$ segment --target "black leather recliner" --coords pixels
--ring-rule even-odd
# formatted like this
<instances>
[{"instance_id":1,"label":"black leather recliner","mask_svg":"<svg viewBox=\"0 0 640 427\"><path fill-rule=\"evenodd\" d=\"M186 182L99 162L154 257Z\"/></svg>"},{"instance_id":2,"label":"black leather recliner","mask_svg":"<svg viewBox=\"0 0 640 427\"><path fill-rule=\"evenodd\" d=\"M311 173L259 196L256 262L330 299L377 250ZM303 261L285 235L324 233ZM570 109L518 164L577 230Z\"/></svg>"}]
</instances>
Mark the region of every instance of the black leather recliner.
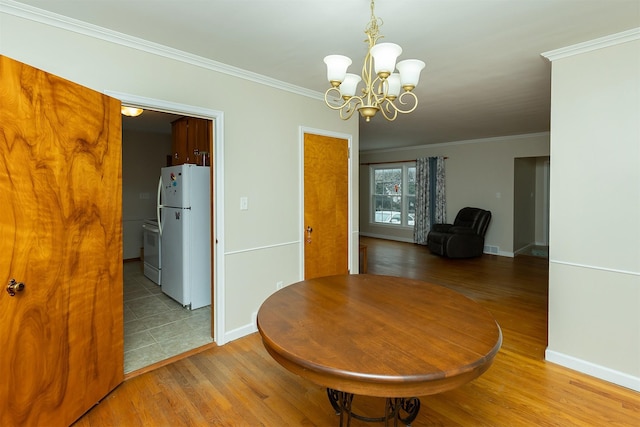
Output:
<instances>
[{"instance_id":1,"label":"black leather recliner","mask_svg":"<svg viewBox=\"0 0 640 427\"><path fill-rule=\"evenodd\" d=\"M483 209L471 207L465 207L458 212L453 224L434 224L427 236L427 245L432 252L439 255L451 258L469 258L483 255L484 243L484 237L491 219L491 212Z\"/></svg>"}]
</instances>

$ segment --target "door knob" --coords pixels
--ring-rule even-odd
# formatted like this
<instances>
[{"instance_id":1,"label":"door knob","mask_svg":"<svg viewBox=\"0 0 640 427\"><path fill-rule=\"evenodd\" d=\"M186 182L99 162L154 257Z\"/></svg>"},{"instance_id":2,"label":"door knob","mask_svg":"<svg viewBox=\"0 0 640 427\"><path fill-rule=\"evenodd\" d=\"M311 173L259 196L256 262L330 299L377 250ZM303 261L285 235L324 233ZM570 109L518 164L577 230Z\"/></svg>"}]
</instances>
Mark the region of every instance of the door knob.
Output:
<instances>
[{"instance_id":1,"label":"door knob","mask_svg":"<svg viewBox=\"0 0 640 427\"><path fill-rule=\"evenodd\" d=\"M312 242L311 235L312 231L313 231L311 227L309 225L306 230L306 242L310 244Z\"/></svg>"},{"instance_id":2,"label":"door knob","mask_svg":"<svg viewBox=\"0 0 640 427\"><path fill-rule=\"evenodd\" d=\"M11 279L9 283L8 284L6 289L10 296L15 296L16 292L20 292L24 290L25 285L21 282L16 282L15 279Z\"/></svg>"}]
</instances>

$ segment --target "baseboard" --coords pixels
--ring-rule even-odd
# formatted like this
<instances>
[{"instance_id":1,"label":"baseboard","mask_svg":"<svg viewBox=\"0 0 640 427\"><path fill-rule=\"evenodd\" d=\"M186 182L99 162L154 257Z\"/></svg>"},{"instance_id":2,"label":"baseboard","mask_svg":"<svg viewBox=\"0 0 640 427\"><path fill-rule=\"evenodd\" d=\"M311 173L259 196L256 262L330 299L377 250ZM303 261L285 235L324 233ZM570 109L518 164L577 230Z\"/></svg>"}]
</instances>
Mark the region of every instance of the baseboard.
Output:
<instances>
[{"instance_id":1,"label":"baseboard","mask_svg":"<svg viewBox=\"0 0 640 427\"><path fill-rule=\"evenodd\" d=\"M514 258L515 256L515 254L513 252L503 251L500 250L496 255L506 257Z\"/></svg>"},{"instance_id":2,"label":"baseboard","mask_svg":"<svg viewBox=\"0 0 640 427\"><path fill-rule=\"evenodd\" d=\"M224 336L224 344L241 338L249 335L253 333L257 332L257 327L255 323L249 324L236 329L226 332Z\"/></svg>"},{"instance_id":3,"label":"baseboard","mask_svg":"<svg viewBox=\"0 0 640 427\"><path fill-rule=\"evenodd\" d=\"M545 352L545 360L606 381L640 392L640 378L583 360L547 349Z\"/></svg>"},{"instance_id":4,"label":"baseboard","mask_svg":"<svg viewBox=\"0 0 640 427\"><path fill-rule=\"evenodd\" d=\"M412 238L405 238L394 236L376 234L374 233L360 232L359 235L365 237L375 238L387 240L403 242L410 243L415 243ZM513 258L515 253L500 250L498 246L485 246L483 252L483 253L491 255L495 255Z\"/></svg>"},{"instance_id":5,"label":"baseboard","mask_svg":"<svg viewBox=\"0 0 640 427\"><path fill-rule=\"evenodd\" d=\"M415 243L413 239L414 238L405 238L394 236L384 235L372 233L360 232L359 235L361 236L375 238L387 240L397 241L409 243Z\"/></svg>"}]
</instances>

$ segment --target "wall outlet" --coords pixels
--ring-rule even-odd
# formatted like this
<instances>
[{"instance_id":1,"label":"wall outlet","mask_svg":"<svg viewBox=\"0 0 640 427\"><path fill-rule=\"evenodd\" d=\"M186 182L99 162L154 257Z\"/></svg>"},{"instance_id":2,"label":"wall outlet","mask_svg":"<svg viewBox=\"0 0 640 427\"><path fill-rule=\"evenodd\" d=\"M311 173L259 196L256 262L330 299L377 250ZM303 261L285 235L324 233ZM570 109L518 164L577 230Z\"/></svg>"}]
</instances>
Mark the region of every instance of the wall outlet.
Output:
<instances>
[{"instance_id":1,"label":"wall outlet","mask_svg":"<svg viewBox=\"0 0 640 427\"><path fill-rule=\"evenodd\" d=\"M283 283L282 281L278 281L276 284L277 291L278 290L279 290L283 288Z\"/></svg>"}]
</instances>

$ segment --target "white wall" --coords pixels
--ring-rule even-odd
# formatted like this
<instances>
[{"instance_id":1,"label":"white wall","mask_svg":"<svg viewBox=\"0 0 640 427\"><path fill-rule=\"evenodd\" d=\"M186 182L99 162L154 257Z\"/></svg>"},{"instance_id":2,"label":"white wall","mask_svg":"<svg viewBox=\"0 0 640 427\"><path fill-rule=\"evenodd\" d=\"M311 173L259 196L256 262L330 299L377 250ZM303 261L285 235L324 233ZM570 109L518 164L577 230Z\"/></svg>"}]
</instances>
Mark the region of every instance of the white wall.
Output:
<instances>
[{"instance_id":1,"label":"white wall","mask_svg":"<svg viewBox=\"0 0 640 427\"><path fill-rule=\"evenodd\" d=\"M445 164L447 209L447 222L452 222L460 209L466 206L473 206L491 210L492 219L485 238L485 245L497 246L500 255L513 256L514 158L549 156L549 135L545 133L438 144L399 150L384 150L360 152L360 163L390 162L432 156L443 156L448 157ZM369 166L360 165L360 234L413 242L413 229L371 224L368 214L370 210Z\"/></svg>"},{"instance_id":2,"label":"white wall","mask_svg":"<svg viewBox=\"0 0 640 427\"><path fill-rule=\"evenodd\" d=\"M320 94L314 94L269 82L263 84L261 79L243 79L227 72L219 72L206 61L189 55L179 55L174 51L157 47L141 49L139 45L127 38L98 39L91 27L76 28L71 24L16 11L6 4L0 15L0 53L17 60L102 92L121 93L224 112L223 158L216 157L224 166L224 194L216 194L216 216L225 220L222 230L216 230L220 243L213 249L218 253L223 252L223 265L215 266L223 272L222 283L216 283L219 297L216 312L216 326L223 331L215 337L220 344L255 330L253 315L264 299L276 290L276 281L291 283L302 278L300 212L300 159L299 126L330 131L353 136L352 163L358 165L358 120L341 121L335 112L325 106ZM352 182L352 223L357 225L358 199L357 175ZM239 211L240 196L249 197L249 211ZM357 245L353 244L356 253L352 256L357 270Z\"/></svg>"},{"instance_id":3,"label":"white wall","mask_svg":"<svg viewBox=\"0 0 640 427\"><path fill-rule=\"evenodd\" d=\"M557 57L550 53L552 60L550 259L549 284L549 333L547 359L640 391L640 64L640 30L634 40L621 43L595 43L591 49L575 49Z\"/></svg>"},{"instance_id":4,"label":"white wall","mask_svg":"<svg viewBox=\"0 0 640 427\"><path fill-rule=\"evenodd\" d=\"M171 134L130 130L123 131L122 144L122 178L123 256L124 260L140 257L140 249L143 245L142 225L145 219L156 217L156 195L160 168L166 166L166 156L171 154Z\"/></svg>"},{"instance_id":5,"label":"white wall","mask_svg":"<svg viewBox=\"0 0 640 427\"><path fill-rule=\"evenodd\" d=\"M535 209L536 213L535 218L535 244L538 245L548 246L549 212L549 193L550 159L548 156L536 158L536 192Z\"/></svg>"}]
</instances>

